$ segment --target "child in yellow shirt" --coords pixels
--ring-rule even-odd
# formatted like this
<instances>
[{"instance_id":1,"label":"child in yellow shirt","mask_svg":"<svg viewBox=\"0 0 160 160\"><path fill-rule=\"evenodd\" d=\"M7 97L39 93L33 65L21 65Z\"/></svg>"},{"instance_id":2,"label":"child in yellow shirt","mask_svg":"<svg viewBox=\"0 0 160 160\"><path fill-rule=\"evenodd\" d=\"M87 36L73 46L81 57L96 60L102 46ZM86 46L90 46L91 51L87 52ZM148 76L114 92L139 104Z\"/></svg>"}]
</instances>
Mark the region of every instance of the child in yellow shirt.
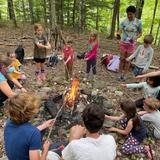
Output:
<instances>
[{"instance_id":1,"label":"child in yellow shirt","mask_svg":"<svg viewBox=\"0 0 160 160\"><path fill-rule=\"evenodd\" d=\"M10 57L12 60L12 64L10 66L10 73L9 71L10 76L18 80L18 79L21 80L26 80L26 77L23 72L22 73L20 69L22 65L21 63L20 63L18 59L16 59L16 57L15 53L9 53L8 51L7 56Z\"/></svg>"}]
</instances>

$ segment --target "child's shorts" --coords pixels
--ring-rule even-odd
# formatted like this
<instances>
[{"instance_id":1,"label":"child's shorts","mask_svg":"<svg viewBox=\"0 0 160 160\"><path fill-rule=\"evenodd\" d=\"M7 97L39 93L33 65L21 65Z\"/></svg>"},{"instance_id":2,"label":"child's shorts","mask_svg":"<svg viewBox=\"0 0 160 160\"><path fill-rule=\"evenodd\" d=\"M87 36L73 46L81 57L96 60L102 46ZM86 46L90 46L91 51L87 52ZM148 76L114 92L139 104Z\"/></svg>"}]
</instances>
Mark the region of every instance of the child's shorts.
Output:
<instances>
[{"instance_id":1,"label":"child's shorts","mask_svg":"<svg viewBox=\"0 0 160 160\"><path fill-rule=\"evenodd\" d=\"M44 63L45 62L45 58L34 58L34 61L37 63Z\"/></svg>"},{"instance_id":2,"label":"child's shorts","mask_svg":"<svg viewBox=\"0 0 160 160\"><path fill-rule=\"evenodd\" d=\"M126 54L130 55L135 51L135 47L136 47L135 43L126 43L121 41L120 44L120 52L123 53L128 53Z\"/></svg>"},{"instance_id":3,"label":"child's shorts","mask_svg":"<svg viewBox=\"0 0 160 160\"><path fill-rule=\"evenodd\" d=\"M136 66L134 66L133 71L134 76L137 76L142 74L143 68L140 68Z\"/></svg>"}]
</instances>

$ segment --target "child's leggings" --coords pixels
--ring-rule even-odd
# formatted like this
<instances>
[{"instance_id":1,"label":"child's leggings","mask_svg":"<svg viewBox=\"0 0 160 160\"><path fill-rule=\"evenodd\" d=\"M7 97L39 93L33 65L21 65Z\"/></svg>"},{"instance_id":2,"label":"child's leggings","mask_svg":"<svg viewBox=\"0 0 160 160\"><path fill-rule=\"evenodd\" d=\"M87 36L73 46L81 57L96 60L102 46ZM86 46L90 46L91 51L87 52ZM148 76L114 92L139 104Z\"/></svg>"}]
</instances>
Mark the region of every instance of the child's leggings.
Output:
<instances>
[{"instance_id":1,"label":"child's leggings","mask_svg":"<svg viewBox=\"0 0 160 160\"><path fill-rule=\"evenodd\" d=\"M145 147L144 145L140 145L140 144L137 139L133 137L131 133L128 135L128 136L127 140L125 142L122 146L122 152L125 154L140 153L146 153L147 151L146 152ZM124 128L126 128L127 124L127 119L123 119L119 121L120 125Z\"/></svg>"},{"instance_id":2,"label":"child's leggings","mask_svg":"<svg viewBox=\"0 0 160 160\"><path fill-rule=\"evenodd\" d=\"M93 59L89 60L88 59L87 64L86 73L89 73L91 69L91 67L94 75L96 74L96 58Z\"/></svg>"}]
</instances>

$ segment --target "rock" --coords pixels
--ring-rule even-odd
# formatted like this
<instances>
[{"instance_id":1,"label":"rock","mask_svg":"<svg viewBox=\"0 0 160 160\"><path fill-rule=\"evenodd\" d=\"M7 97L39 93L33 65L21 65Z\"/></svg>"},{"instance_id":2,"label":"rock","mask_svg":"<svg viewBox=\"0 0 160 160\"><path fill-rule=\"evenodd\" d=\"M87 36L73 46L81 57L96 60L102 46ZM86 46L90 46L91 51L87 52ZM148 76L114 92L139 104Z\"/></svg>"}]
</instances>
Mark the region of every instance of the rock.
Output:
<instances>
[{"instance_id":1,"label":"rock","mask_svg":"<svg viewBox=\"0 0 160 160\"><path fill-rule=\"evenodd\" d=\"M80 101L77 105L76 111L82 113L86 106Z\"/></svg>"},{"instance_id":2,"label":"rock","mask_svg":"<svg viewBox=\"0 0 160 160\"><path fill-rule=\"evenodd\" d=\"M106 81L95 81L94 84L94 88L100 89L104 89L106 86Z\"/></svg>"},{"instance_id":3,"label":"rock","mask_svg":"<svg viewBox=\"0 0 160 160\"><path fill-rule=\"evenodd\" d=\"M41 91L46 93L48 92L51 92L52 90L52 88L48 87L43 87L42 86Z\"/></svg>"},{"instance_id":4,"label":"rock","mask_svg":"<svg viewBox=\"0 0 160 160\"><path fill-rule=\"evenodd\" d=\"M103 107L106 109L112 109L113 107L112 102L109 100L104 99L103 102Z\"/></svg>"},{"instance_id":5,"label":"rock","mask_svg":"<svg viewBox=\"0 0 160 160\"><path fill-rule=\"evenodd\" d=\"M115 123L111 121L105 120L103 126L103 127L108 128L113 127Z\"/></svg>"},{"instance_id":6,"label":"rock","mask_svg":"<svg viewBox=\"0 0 160 160\"><path fill-rule=\"evenodd\" d=\"M118 138L118 135L115 133L108 133L113 136L116 142L117 142Z\"/></svg>"},{"instance_id":7,"label":"rock","mask_svg":"<svg viewBox=\"0 0 160 160\"><path fill-rule=\"evenodd\" d=\"M123 94L123 92L119 91L116 90L115 93L117 96L122 96Z\"/></svg>"}]
</instances>

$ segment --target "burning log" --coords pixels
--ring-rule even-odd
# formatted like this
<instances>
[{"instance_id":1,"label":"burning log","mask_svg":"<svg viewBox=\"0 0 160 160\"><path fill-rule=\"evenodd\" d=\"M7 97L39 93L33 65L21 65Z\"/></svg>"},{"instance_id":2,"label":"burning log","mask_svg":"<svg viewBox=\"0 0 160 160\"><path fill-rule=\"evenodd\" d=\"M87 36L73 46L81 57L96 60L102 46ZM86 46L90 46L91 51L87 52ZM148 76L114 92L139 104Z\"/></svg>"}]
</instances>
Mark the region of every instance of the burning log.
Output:
<instances>
[{"instance_id":1,"label":"burning log","mask_svg":"<svg viewBox=\"0 0 160 160\"><path fill-rule=\"evenodd\" d=\"M79 80L76 79L72 80L71 87L71 88L69 92L65 97L65 99L64 99L67 106L73 109L75 104L75 102L77 98L79 93L78 94L79 90L78 92L79 88Z\"/></svg>"}]
</instances>

